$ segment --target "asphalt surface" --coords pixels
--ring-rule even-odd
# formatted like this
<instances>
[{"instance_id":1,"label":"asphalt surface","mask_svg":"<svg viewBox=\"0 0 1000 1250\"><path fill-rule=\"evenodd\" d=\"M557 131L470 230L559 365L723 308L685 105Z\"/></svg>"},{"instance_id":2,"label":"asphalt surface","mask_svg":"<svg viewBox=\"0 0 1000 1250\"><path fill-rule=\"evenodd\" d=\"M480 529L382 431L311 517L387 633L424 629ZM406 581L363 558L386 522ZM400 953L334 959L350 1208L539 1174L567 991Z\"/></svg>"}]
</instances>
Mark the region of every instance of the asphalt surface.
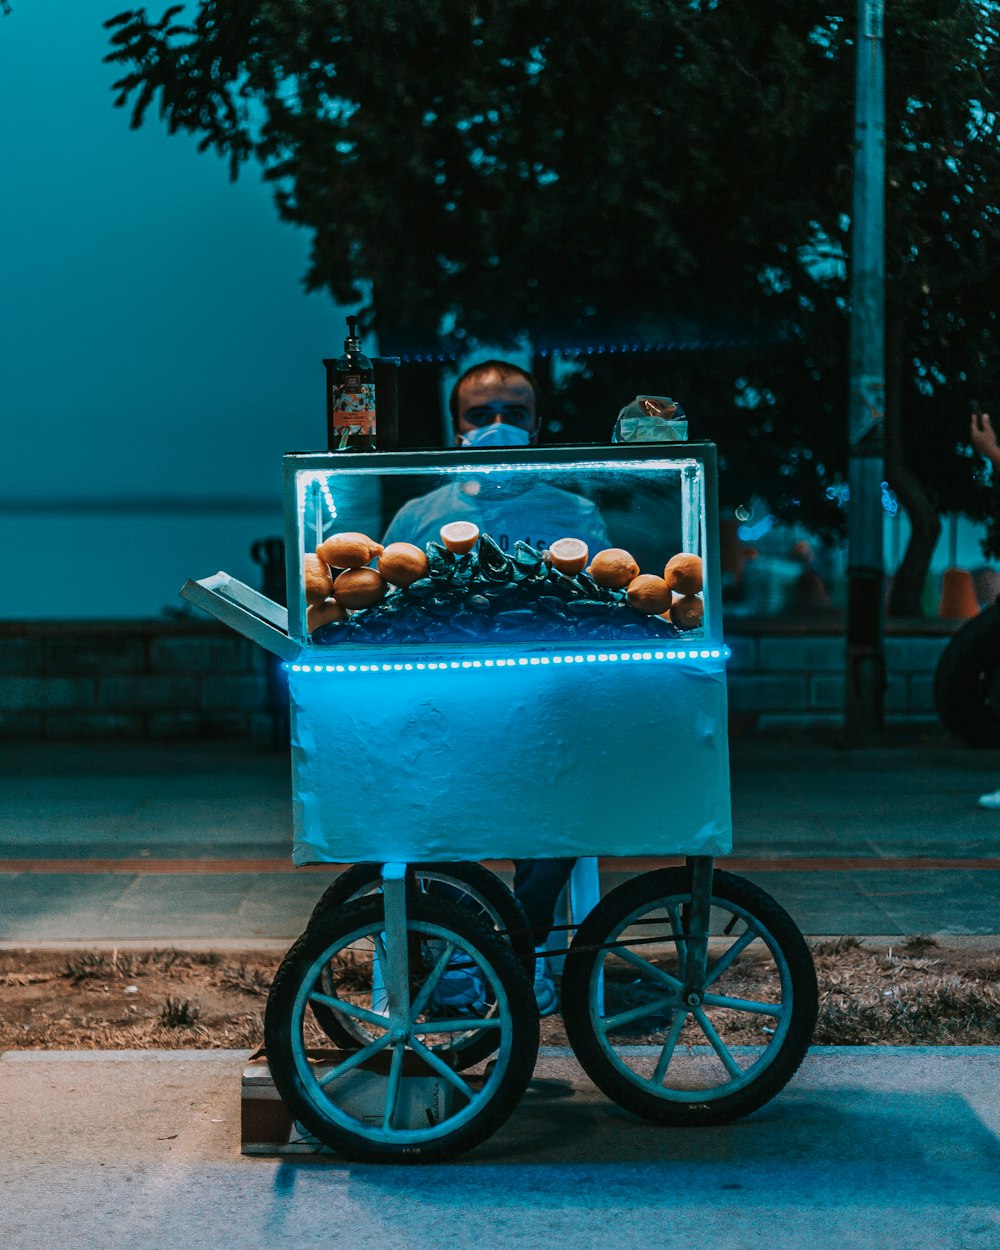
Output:
<instances>
[{"instance_id":1,"label":"asphalt surface","mask_svg":"<svg viewBox=\"0 0 1000 1250\"><path fill-rule=\"evenodd\" d=\"M635 1120L593 1090L570 1057L542 1055L531 1088L505 1126L474 1151L448 1164L420 1167L349 1165L329 1156L314 1160L239 1156L239 1078L246 1052L48 1054L5 1054L0 1061L0 1095L5 1114L0 1243L6 1250L164 1250L273 1249L478 1250L482 1247L599 1250L606 1247L829 1250L992 1250L1000 1246L1000 1049L816 1049L788 1088L754 1116L720 1128L666 1129Z\"/></svg>"},{"instance_id":2,"label":"asphalt surface","mask_svg":"<svg viewBox=\"0 0 1000 1250\"><path fill-rule=\"evenodd\" d=\"M448 1164L417 1168L350 1165L334 1157L265 1158L240 1155L240 1078L247 1052L6 1052L0 1056L0 1248L11 1250L72 1246L74 1250L360 1247L394 1250L565 1247L787 1247L791 1250L1000 1250L1000 1048L871 1048L814 1048L788 1087L753 1116L720 1129L663 1129L636 1120L599 1094L566 1051L543 1052L528 1093L505 1126L476 1150ZM287 757L250 744L7 744L0 756L0 941L9 946L88 944L282 944L296 937L332 870L292 870ZM1000 785L1000 758L929 733L900 736L871 751L849 751L816 737L739 739L731 743L735 844L731 867L765 885L809 934L906 935L925 932L990 945L999 931L1000 815L976 808L977 794ZM604 861L604 887L649 864Z\"/></svg>"}]
</instances>

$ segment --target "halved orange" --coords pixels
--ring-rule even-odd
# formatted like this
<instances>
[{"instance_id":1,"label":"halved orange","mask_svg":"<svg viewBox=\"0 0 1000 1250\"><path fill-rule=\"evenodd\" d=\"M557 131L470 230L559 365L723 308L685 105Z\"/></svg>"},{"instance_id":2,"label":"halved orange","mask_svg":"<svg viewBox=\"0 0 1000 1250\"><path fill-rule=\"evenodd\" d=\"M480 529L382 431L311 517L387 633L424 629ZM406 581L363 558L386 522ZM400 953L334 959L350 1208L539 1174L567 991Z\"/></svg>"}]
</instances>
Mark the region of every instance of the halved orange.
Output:
<instances>
[{"instance_id":1,"label":"halved orange","mask_svg":"<svg viewBox=\"0 0 1000 1250\"><path fill-rule=\"evenodd\" d=\"M457 554L463 554L471 551L478 541L480 534L480 529L474 523L466 521L454 521L441 526L440 535L442 544L449 550Z\"/></svg>"},{"instance_id":2,"label":"halved orange","mask_svg":"<svg viewBox=\"0 0 1000 1250\"><path fill-rule=\"evenodd\" d=\"M570 576L574 575L582 571L586 566L589 554L587 544L578 538L567 537L556 540L549 546L547 556L549 563L560 572Z\"/></svg>"}]
</instances>

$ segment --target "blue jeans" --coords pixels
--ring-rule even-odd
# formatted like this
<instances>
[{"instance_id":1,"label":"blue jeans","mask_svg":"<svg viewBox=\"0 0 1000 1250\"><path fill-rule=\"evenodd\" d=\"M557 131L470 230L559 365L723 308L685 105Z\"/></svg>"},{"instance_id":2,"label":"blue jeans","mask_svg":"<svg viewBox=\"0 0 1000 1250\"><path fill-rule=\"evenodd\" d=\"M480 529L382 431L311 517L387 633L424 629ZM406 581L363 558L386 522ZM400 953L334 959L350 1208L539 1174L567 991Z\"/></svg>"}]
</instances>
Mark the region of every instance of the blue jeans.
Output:
<instances>
[{"instance_id":1,"label":"blue jeans","mask_svg":"<svg viewBox=\"0 0 1000 1250\"><path fill-rule=\"evenodd\" d=\"M543 943L552 926L555 907L562 889L567 883L575 862L576 858L545 858L514 861L515 870L513 888L514 894L524 909L533 932L536 945Z\"/></svg>"}]
</instances>

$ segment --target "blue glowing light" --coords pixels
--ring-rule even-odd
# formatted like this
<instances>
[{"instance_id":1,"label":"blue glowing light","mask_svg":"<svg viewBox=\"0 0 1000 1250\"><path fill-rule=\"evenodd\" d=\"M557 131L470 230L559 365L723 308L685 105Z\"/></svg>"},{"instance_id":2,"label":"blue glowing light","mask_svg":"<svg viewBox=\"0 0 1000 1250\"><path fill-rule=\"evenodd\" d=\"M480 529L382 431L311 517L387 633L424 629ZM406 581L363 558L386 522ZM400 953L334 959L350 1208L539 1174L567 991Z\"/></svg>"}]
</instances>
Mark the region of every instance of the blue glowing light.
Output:
<instances>
[{"instance_id":1,"label":"blue glowing light","mask_svg":"<svg viewBox=\"0 0 1000 1250\"><path fill-rule=\"evenodd\" d=\"M772 529L777 522L777 518L769 514L753 526L745 524L738 527L737 535L741 541L752 542L762 537Z\"/></svg>"},{"instance_id":2,"label":"blue glowing light","mask_svg":"<svg viewBox=\"0 0 1000 1250\"><path fill-rule=\"evenodd\" d=\"M479 660L449 660L360 664L350 663L320 663L308 664L284 662L283 669L298 673L376 673L380 672L466 670L470 669L559 664L708 660L728 660L731 656L730 647L724 645L716 647L700 647L662 651L607 652L520 657L496 657Z\"/></svg>"}]
</instances>

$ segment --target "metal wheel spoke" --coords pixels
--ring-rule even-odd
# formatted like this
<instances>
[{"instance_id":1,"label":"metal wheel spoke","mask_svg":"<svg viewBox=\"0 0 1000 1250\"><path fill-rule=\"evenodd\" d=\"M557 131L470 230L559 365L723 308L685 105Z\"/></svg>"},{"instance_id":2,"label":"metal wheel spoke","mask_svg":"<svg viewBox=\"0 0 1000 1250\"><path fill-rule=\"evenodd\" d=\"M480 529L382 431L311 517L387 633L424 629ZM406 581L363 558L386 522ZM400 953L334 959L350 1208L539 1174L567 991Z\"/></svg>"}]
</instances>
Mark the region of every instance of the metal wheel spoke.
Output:
<instances>
[{"instance_id":1,"label":"metal wheel spoke","mask_svg":"<svg viewBox=\"0 0 1000 1250\"><path fill-rule=\"evenodd\" d=\"M411 1045L415 1053L421 1056L425 1061L431 1067L471 1103L475 1096L474 1092L468 1084L448 1065L441 1060L436 1053L415 1038L411 1038Z\"/></svg>"},{"instance_id":2,"label":"metal wheel spoke","mask_svg":"<svg viewBox=\"0 0 1000 1250\"><path fill-rule=\"evenodd\" d=\"M676 903L670 903L666 907L670 920L671 927L674 937L679 937L683 931L679 909ZM677 954L679 977L683 980L686 976L686 957L687 951L685 942L676 942L675 947Z\"/></svg>"},{"instance_id":3,"label":"metal wheel spoke","mask_svg":"<svg viewBox=\"0 0 1000 1250\"><path fill-rule=\"evenodd\" d=\"M440 980L455 949L455 944L447 943L444 950L435 964L410 1007L410 1023L414 1022L424 1009Z\"/></svg>"},{"instance_id":4,"label":"metal wheel spoke","mask_svg":"<svg viewBox=\"0 0 1000 1250\"><path fill-rule=\"evenodd\" d=\"M360 1050L355 1052L346 1060L330 1071L317 1079L319 1085L323 1088L362 1064L368 1059L385 1049L392 1042L392 1035L387 1031L383 1036Z\"/></svg>"},{"instance_id":5,"label":"metal wheel spoke","mask_svg":"<svg viewBox=\"0 0 1000 1250\"><path fill-rule=\"evenodd\" d=\"M625 946L613 948L613 953L625 962L630 964L657 981L678 992L683 988L682 982Z\"/></svg>"},{"instance_id":6,"label":"metal wheel spoke","mask_svg":"<svg viewBox=\"0 0 1000 1250\"><path fill-rule=\"evenodd\" d=\"M669 995L651 1001L647 1003L612 1016L606 1017L598 1020L598 1027L605 1033L640 1019L664 1008L677 1005L677 999L675 995Z\"/></svg>"},{"instance_id":7,"label":"metal wheel spoke","mask_svg":"<svg viewBox=\"0 0 1000 1250\"><path fill-rule=\"evenodd\" d=\"M701 1008L695 1008L692 1013L712 1047L731 1076L738 1077L743 1076L743 1071L704 1012Z\"/></svg>"},{"instance_id":8,"label":"metal wheel spoke","mask_svg":"<svg viewBox=\"0 0 1000 1250\"><path fill-rule=\"evenodd\" d=\"M746 932L735 942L726 951L707 972L704 984L706 988L713 983L723 974L758 935L757 931L750 925Z\"/></svg>"},{"instance_id":9,"label":"metal wheel spoke","mask_svg":"<svg viewBox=\"0 0 1000 1250\"><path fill-rule=\"evenodd\" d=\"M653 1083L659 1086L663 1085L669 1065L676 1047L678 1040L689 1013L686 1009L679 1012L672 1026L669 1034L665 1042L653 1074Z\"/></svg>"},{"instance_id":10,"label":"metal wheel spoke","mask_svg":"<svg viewBox=\"0 0 1000 1250\"><path fill-rule=\"evenodd\" d=\"M324 1006L341 1015L384 1029L388 1027L388 1018L382 1015L360 1006L314 990L308 997L309 1002Z\"/></svg>"},{"instance_id":11,"label":"metal wheel spoke","mask_svg":"<svg viewBox=\"0 0 1000 1250\"><path fill-rule=\"evenodd\" d=\"M783 1004L777 1003L769 1003L743 999L720 995L705 994L702 1002L707 1006L729 1008L754 1014L771 1016L780 1019L784 1014Z\"/></svg>"},{"instance_id":12,"label":"metal wheel spoke","mask_svg":"<svg viewBox=\"0 0 1000 1250\"><path fill-rule=\"evenodd\" d=\"M386 1092L386 1097L383 1121L383 1129L392 1130L392 1118L396 1108L402 1073L405 1049L405 1044L400 1042L396 1044L393 1050L390 1070Z\"/></svg>"},{"instance_id":13,"label":"metal wheel spoke","mask_svg":"<svg viewBox=\"0 0 1000 1250\"><path fill-rule=\"evenodd\" d=\"M411 1026L411 1030L414 1035L421 1035L443 1033L470 1032L492 1029L500 1029L502 1022L499 1017L489 1017L481 1018L475 1017L470 1019L450 1019L426 1021Z\"/></svg>"}]
</instances>

